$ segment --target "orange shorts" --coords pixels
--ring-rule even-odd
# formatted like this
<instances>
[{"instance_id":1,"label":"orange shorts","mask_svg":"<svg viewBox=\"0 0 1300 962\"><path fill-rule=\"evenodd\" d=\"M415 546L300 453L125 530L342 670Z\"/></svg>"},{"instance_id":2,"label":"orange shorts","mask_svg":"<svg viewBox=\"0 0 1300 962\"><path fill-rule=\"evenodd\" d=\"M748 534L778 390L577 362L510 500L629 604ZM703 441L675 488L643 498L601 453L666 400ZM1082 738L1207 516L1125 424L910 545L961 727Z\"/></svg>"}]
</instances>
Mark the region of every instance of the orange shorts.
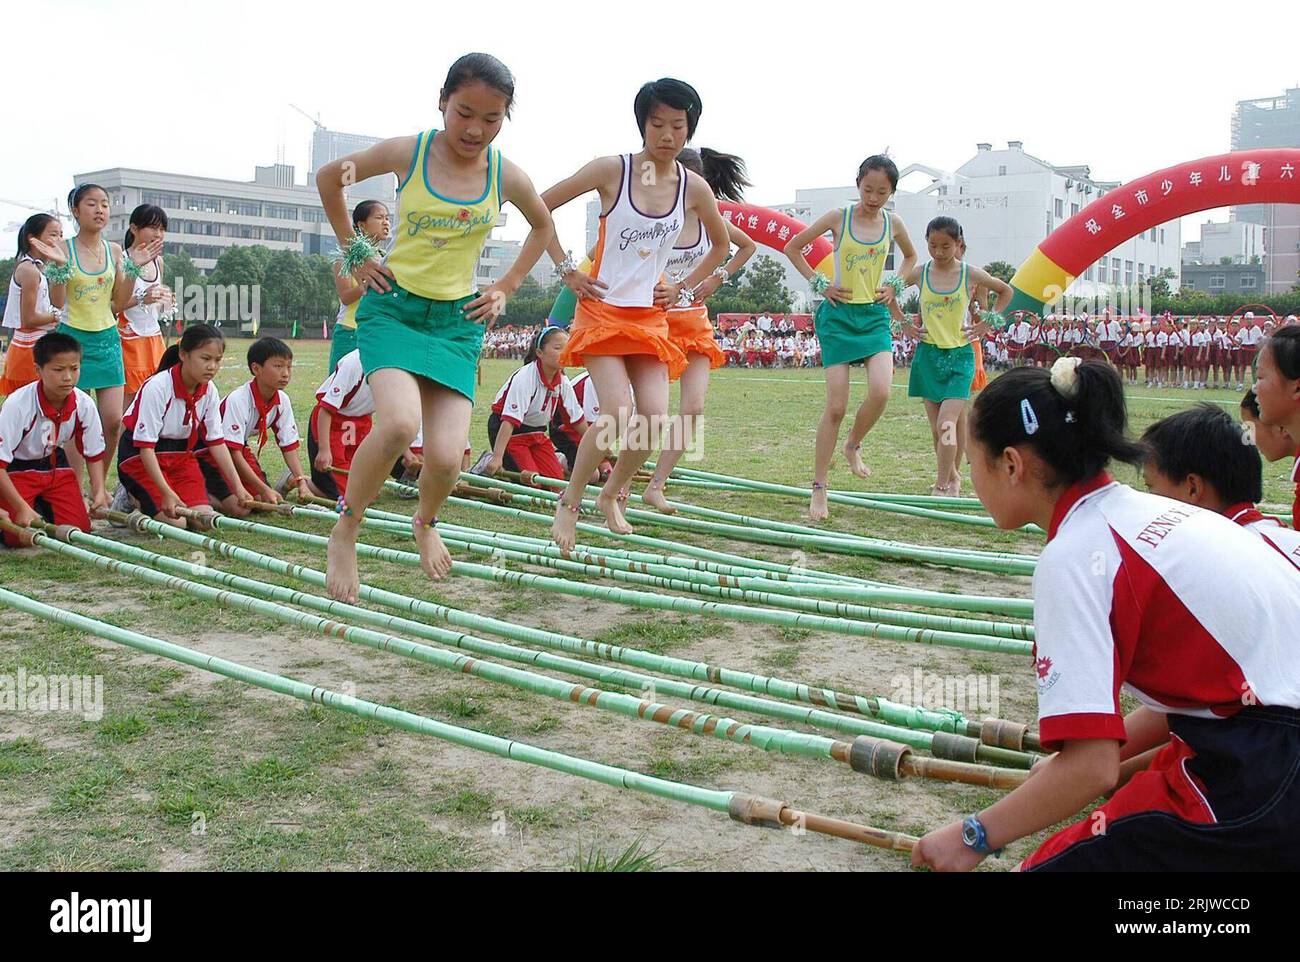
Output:
<instances>
[{"instance_id":1,"label":"orange shorts","mask_svg":"<svg viewBox=\"0 0 1300 962\"><path fill-rule=\"evenodd\" d=\"M701 305L689 309L668 311L667 316L670 340L686 355L697 354L707 358L711 369L725 366L726 358L715 340L713 326L708 316L707 308Z\"/></svg>"},{"instance_id":2,"label":"orange shorts","mask_svg":"<svg viewBox=\"0 0 1300 962\"><path fill-rule=\"evenodd\" d=\"M686 355L670 338L666 311L656 307L621 307L609 305L597 300L579 299L569 331L570 338L559 360L562 367L585 367L585 356L626 356L649 355L666 364L670 379L679 378L686 365Z\"/></svg>"},{"instance_id":3,"label":"orange shorts","mask_svg":"<svg viewBox=\"0 0 1300 962\"><path fill-rule=\"evenodd\" d=\"M125 392L130 393L137 393L145 381L156 372L165 349L163 335L138 336L127 326L119 321L125 376Z\"/></svg>"},{"instance_id":4,"label":"orange shorts","mask_svg":"<svg viewBox=\"0 0 1300 962\"><path fill-rule=\"evenodd\" d=\"M0 396L10 396L20 388L38 379L38 373L34 360L34 347L35 339L28 339L20 332L16 332L5 355L3 370L3 376L0 380Z\"/></svg>"}]
</instances>

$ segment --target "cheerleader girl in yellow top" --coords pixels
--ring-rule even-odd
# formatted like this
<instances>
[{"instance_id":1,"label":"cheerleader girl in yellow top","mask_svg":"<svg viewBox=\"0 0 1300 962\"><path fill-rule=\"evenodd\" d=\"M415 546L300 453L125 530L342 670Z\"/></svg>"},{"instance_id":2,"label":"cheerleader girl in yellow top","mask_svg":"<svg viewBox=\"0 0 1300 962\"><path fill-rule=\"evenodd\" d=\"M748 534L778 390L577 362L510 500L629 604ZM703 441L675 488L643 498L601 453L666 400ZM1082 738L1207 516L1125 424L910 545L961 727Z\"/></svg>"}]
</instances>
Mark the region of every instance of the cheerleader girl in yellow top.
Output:
<instances>
[{"instance_id":1,"label":"cheerleader girl in yellow top","mask_svg":"<svg viewBox=\"0 0 1300 962\"><path fill-rule=\"evenodd\" d=\"M356 315L360 300L365 292L364 287L351 276L343 273L337 263L334 270L336 288L340 301L340 310L332 333L328 372L332 374L341 358L357 348ZM363 234L377 246L388 239L391 232L390 215L387 207L382 202L374 200L364 200L355 207L352 214L353 231L357 234Z\"/></svg>"},{"instance_id":2,"label":"cheerleader girl in yellow top","mask_svg":"<svg viewBox=\"0 0 1300 962\"><path fill-rule=\"evenodd\" d=\"M126 380L117 316L133 299L135 282L142 274L144 267L161 256L163 243L160 235L148 241L138 239L128 250L102 236L109 220L109 196L101 186L88 183L77 187L68 196L69 209L79 228L72 240L49 244L33 239L30 246L45 263L51 303L63 313L58 330L75 338L84 348L78 387L87 392L94 391L108 451L114 450L121 428L124 388ZM73 451L68 458L80 478L82 458Z\"/></svg>"},{"instance_id":3,"label":"cheerleader girl in yellow top","mask_svg":"<svg viewBox=\"0 0 1300 962\"><path fill-rule=\"evenodd\" d=\"M909 380L909 396L923 398L932 433L937 461L936 481L931 493L954 497L960 489L957 460L962 417L971 388L976 366L972 341L988 332L983 323L967 329L965 325L973 292L977 287L989 290L997 305L1009 303L1012 294L1009 285L981 269L964 263L958 256L964 240L959 223L951 217L941 216L927 224L926 235L931 261L904 274L905 284L920 286L921 328L905 328L905 332L918 339Z\"/></svg>"},{"instance_id":4,"label":"cheerleader girl in yellow top","mask_svg":"<svg viewBox=\"0 0 1300 962\"><path fill-rule=\"evenodd\" d=\"M376 407L375 426L356 451L339 517L328 544L327 589L334 598L354 602L359 588L355 544L364 509L372 502L393 465L423 428L423 464L419 477L419 507L412 526L426 576L438 580L450 572L451 558L434 527L438 511L456 483L472 413L477 363L486 326L496 318L553 236L552 219L526 174L491 146L511 109L515 80L505 65L490 55L472 52L454 62L438 95L444 128L387 140L321 167L316 182L327 215L341 242L343 271L367 288L356 309L358 352ZM357 181L391 172L400 178L395 244L385 262L366 234L353 232L344 192L345 172ZM503 278L480 292L475 290L475 267L504 200L517 206L531 226L518 259Z\"/></svg>"},{"instance_id":5,"label":"cheerleader girl in yellow top","mask_svg":"<svg viewBox=\"0 0 1300 962\"><path fill-rule=\"evenodd\" d=\"M551 211L588 192L598 191L603 208L592 271L582 272L555 239L547 249L565 281L578 298L568 344L560 359L561 366L586 366L603 409L599 421L581 437L569 485L561 496L551 533L562 549L572 549L584 483L621 437L620 458L596 501L612 532L625 533L632 531L621 511L620 497L657 439L666 414L669 376L678 377L687 365L686 354L671 340L666 307L693 305L702 282L722 266L730 251L729 232L705 178L683 167L676 158L694 134L703 107L698 94L689 84L668 77L641 86L632 105L643 147L635 154L598 158L542 194ZM681 281L660 282L688 215L701 221L711 249Z\"/></svg>"},{"instance_id":6,"label":"cheerleader girl in yellow top","mask_svg":"<svg viewBox=\"0 0 1300 962\"><path fill-rule=\"evenodd\" d=\"M899 174L895 163L884 155L873 155L862 162L857 175L858 203L829 211L787 242L785 252L798 271L809 280L812 291L825 297L814 313L815 331L821 345L826 381L827 402L818 427L810 511L813 521L828 518L827 487L829 469L849 397L849 364L865 360L868 383L867 397L858 409L843 452L854 475L865 479L871 472L861 459L861 443L880 417L888 401L893 372L893 344L889 307L897 300L895 289L881 283L886 260L895 242L904 258L896 273L906 275L916 263L916 254L903 221L884 207L897 188ZM833 234L835 250L835 278L830 284L809 265L802 250L828 231Z\"/></svg>"}]
</instances>

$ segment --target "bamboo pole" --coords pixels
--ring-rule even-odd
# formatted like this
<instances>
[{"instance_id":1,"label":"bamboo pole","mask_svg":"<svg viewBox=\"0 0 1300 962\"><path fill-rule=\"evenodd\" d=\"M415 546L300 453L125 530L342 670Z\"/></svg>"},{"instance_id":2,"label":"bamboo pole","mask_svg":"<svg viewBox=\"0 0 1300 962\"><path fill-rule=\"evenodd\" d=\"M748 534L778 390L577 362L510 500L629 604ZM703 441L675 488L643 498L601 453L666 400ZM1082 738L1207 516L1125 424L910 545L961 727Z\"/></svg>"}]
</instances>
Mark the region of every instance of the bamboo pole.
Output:
<instances>
[{"instance_id":1,"label":"bamboo pole","mask_svg":"<svg viewBox=\"0 0 1300 962\"><path fill-rule=\"evenodd\" d=\"M896 729L916 729L955 734L957 740L941 739L938 752L943 756L1026 768L1033 760L1021 751L1027 726L999 719L969 720L952 710L931 710L889 701L881 696L853 694L622 646L617 646L495 619L361 584L359 591L360 600L538 647L616 662L687 679L729 686L771 698L754 698L698 685L679 687L662 679L570 672L606 682L625 685L668 684L667 694L857 735L866 734L894 738L914 747L934 751L933 741L913 741ZM157 522L135 513L130 516L111 514L134 529L153 534L318 587L325 587L325 573L222 541ZM857 719L840 715L836 711L863 715L893 730L861 725ZM462 633L439 631L434 639L455 645ZM106 550L127 553L141 550L102 540ZM818 707L812 711L769 699L782 698Z\"/></svg>"},{"instance_id":2,"label":"bamboo pole","mask_svg":"<svg viewBox=\"0 0 1300 962\"><path fill-rule=\"evenodd\" d=\"M716 791L628 770L443 723L429 718L250 667L73 613L0 587L0 603L33 616L158 656L305 701L476 750L603 783L729 814L736 821L747 822L732 811L775 810L780 823L888 849L909 851L919 839L905 834L856 825L793 810L787 803L731 791Z\"/></svg>"},{"instance_id":3,"label":"bamboo pole","mask_svg":"<svg viewBox=\"0 0 1300 962\"><path fill-rule=\"evenodd\" d=\"M37 534L36 544L54 552L222 605L268 616L284 623L404 656L453 672L469 674L529 692L679 728L771 752L832 759L847 764L863 774L896 778L906 774L997 787L1013 787L1023 782L1028 773L950 762L940 766L909 763L890 776L882 764L868 764L859 757L865 752L872 757L898 743L863 736L854 743L762 725L747 725L734 719L681 709L644 698L569 683L538 673L465 656L384 633L318 617L288 608L287 603L420 635L450 636L454 633L287 588L269 585L84 534L70 527L59 531L67 540L109 547L117 553L150 561L180 574L167 574L129 562L111 559L44 534ZM536 664L546 660L565 663L563 670L592 668L584 663L531 652L508 645L462 635L456 638L456 646ZM187 580L187 575L234 586L261 597L210 587ZM900 766L910 758L910 747L901 744ZM663 681L640 676L644 683L663 685Z\"/></svg>"},{"instance_id":4,"label":"bamboo pole","mask_svg":"<svg viewBox=\"0 0 1300 962\"><path fill-rule=\"evenodd\" d=\"M453 560L451 573L501 583L532 587L549 592L596 599L646 608L717 616L736 621L814 629L855 636L1027 656L1032 653L1032 643L984 635L972 635L927 628L911 628L768 608L707 601L573 581ZM328 538L233 518L224 518L224 525L320 546L327 544ZM415 567L420 567L419 554L357 543L358 555ZM329 513L294 507L295 515L330 522ZM601 569L592 568L589 573L598 576Z\"/></svg>"}]
</instances>

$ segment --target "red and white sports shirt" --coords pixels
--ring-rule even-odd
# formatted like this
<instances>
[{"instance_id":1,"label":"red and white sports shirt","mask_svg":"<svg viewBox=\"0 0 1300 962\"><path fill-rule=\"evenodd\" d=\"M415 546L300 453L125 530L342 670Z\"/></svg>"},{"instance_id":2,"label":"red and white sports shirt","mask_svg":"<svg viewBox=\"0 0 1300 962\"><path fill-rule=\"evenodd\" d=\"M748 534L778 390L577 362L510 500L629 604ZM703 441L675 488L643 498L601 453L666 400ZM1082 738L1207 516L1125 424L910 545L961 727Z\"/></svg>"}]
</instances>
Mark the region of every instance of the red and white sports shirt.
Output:
<instances>
[{"instance_id":1,"label":"red and white sports shirt","mask_svg":"<svg viewBox=\"0 0 1300 962\"><path fill-rule=\"evenodd\" d=\"M232 391L220 404L226 442L233 447L246 447L254 443L259 453L269 436L273 436L282 452L296 449L301 443L290 400L286 392L280 391L268 402L264 402L253 379Z\"/></svg>"},{"instance_id":2,"label":"red and white sports shirt","mask_svg":"<svg viewBox=\"0 0 1300 962\"><path fill-rule=\"evenodd\" d=\"M1259 538L1216 513L1119 485L1104 474L1071 487L1059 500L1033 580L1040 735L1045 748L1056 750L1069 739L1126 737L1118 695L1122 687L1155 710L1207 717L1227 717L1249 704L1300 708L1300 579L1289 562Z\"/></svg>"},{"instance_id":3,"label":"red and white sports shirt","mask_svg":"<svg viewBox=\"0 0 1300 962\"><path fill-rule=\"evenodd\" d=\"M58 448L74 437L77 448L87 461L98 461L106 455L101 420L94 401L88 394L75 387L58 409L47 399L39 380L25 385L8 397L0 408L0 469L9 469L14 462L43 461L52 469Z\"/></svg>"},{"instance_id":4,"label":"red and white sports shirt","mask_svg":"<svg viewBox=\"0 0 1300 962\"><path fill-rule=\"evenodd\" d=\"M181 373L180 363L153 375L143 385L123 417L123 425L136 448L154 448L160 441L183 442L187 450L225 443L220 412L220 399L215 384L209 382L198 388L192 397L185 391ZM177 445L163 445L172 448Z\"/></svg>"},{"instance_id":5,"label":"red and white sports shirt","mask_svg":"<svg viewBox=\"0 0 1300 962\"><path fill-rule=\"evenodd\" d=\"M570 424L583 416L583 411L566 376L560 371L549 381L544 378L539 360L518 369L500 389L492 405L492 411L517 428L522 426L533 431L545 429L550 423L557 406L562 404Z\"/></svg>"},{"instance_id":6,"label":"red and white sports shirt","mask_svg":"<svg viewBox=\"0 0 1300 962\"><path fill-rule=\"evenodd\" d=\"M1227 508L1222 512L1228 519L1257 535L1291 561L1300 570L1300 532L1284 526L1280 522L1261 513L1253 504L1241 503Z\"/></svg>"},{"instance_id":7,"label":"red and white sports shirt","mask_svg":"<svg viewBox=\"0 0 1300 962\"><path fill-rule=\"evenodd\" d=\"M317 389L316 396L319 403L335 414L347 417L358 418L373 414L375 409L373 397L366 381L358 350L354 350L341 358L337 368Z\"/></svg>"}]
</instances>

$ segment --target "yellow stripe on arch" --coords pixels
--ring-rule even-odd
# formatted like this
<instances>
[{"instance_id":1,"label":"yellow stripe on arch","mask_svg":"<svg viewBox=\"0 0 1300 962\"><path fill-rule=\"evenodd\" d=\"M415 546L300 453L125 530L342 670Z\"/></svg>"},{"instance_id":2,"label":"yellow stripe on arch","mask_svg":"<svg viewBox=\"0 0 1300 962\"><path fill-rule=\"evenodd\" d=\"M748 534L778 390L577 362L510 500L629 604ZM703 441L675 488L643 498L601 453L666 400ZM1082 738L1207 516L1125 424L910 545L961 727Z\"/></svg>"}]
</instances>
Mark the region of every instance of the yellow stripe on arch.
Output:
<instances>
[{"instance_id":1,"label":"yellow stripe on arch","mask_svg":"<svg viewBox=\"0 0 1300 962\"><path fill-rule=\"evenodd\" d=\"M1054 262L1040 248L1036 248L1018 269L1011 281L1011 285L1016 292L1034 303L1033 308L1023 308L1037 311L1046 303L1053 301L1064 292L1070 279L1069 272ZM1021 309L1013 302L1011 309ZM1021 297L1016 297L1014 301L1020 301Z\"/></svg>"}]
</instances>

